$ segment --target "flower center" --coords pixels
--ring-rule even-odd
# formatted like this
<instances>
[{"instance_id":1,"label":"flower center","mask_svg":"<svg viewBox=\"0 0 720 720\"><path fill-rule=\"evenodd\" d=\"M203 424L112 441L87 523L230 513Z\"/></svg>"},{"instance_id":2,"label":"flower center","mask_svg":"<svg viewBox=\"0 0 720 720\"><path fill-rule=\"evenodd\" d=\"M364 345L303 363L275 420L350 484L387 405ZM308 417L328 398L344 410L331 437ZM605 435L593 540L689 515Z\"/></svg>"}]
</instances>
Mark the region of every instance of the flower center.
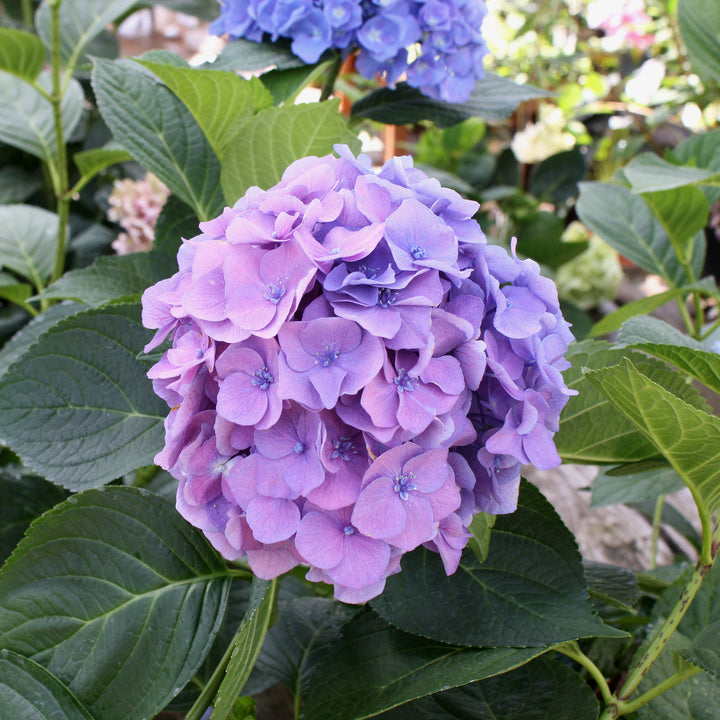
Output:
<instances>
[{"instance_id":1,"label":"flower center","mask_svg":"<svg viewBox=\"0 0 720 720\"><path fill-rule=\"evenodd\" d=\"M277 284L267 284L264 297L273 304L277 305L285 294L286 290L283 282L278 280Z\"/></svg>"},{"instance_id":2,"label":"flower center","mask_svg":"<svg viewBox=\"0 0 720 720\"><path fill-rule=\"evenodd\" d=\"M384 308L390 307L394 303L396 294L391 289L387 288L381 288L379 292L377 304Z\"/></svg>"},{"instance_id":3,"label":"flower center","mask_svg":"<svg viewBox=\"0 0 720 720\"><path fill-rule=\"evenodd\" d=\"M411 247L410 252L413 258L417 260L424 259L427 255L426 250L420 246L415 245Z\"/></svg>"},{"instance_id":4,"label":"flower center","mask_svg":"<svg viewBox=\"0 0 720 720\"><path fill-rule=\"evenodd\" d=\"M413 392L418 382L417 377L410 376L404 368L401 368L398 372L398 376L393 380L397 387L398 393L407 392Z\"/></svg>"},{"instance_id":5,"label":"flower center","mask_svg":"<svg viewBox=\"0 0 720 720\"><path fill-rule=\"evenodd\" d=\"M294 452L299 455L304 453L306 449L306 444L301 441L297 441L293 449Z\"/></svg>"},{"instance_id":6,"label":"flower center","mask_svg":"<svg viewBox=\"0 0 720 720\"><path fill-rule=\"evenodd\" d=\"M407 473L409 474L396 476L393 490L397 492L402 500L407 500L409 492L416 490L417 486L412 482L415 478L414 473Z\"/></svg>"},{"instance_id":7,"label":"flower center","mask_svg":"<svg viewBox=\"0 0 720 720\"><path fill-rule=\"evenodd\" d=\"M345 536L349 536L357 532L357 530L351 525L347 525L343 530L343 532Z\"/></svg>"},{"instance_id":8,"label":"flower center","mask_svg":"<svg viewBox=\"0 0 720 720\"><path fill-rule=\"evenodd\" d=\"M252 384L262 390L268 390L269 386L274 382L274 378L267 367L263 367L254 373L252 381Z\"/></svg>"},{"instance_id":9,"label":"flower center","mask_svg":"<svg viewBox=\"0 0 720 720\"><path fill-rule=\"evenodd\" d=\"M334 459L338 457L345 462L349 461L351 452L354 453L354 447L350 439L346 437L341 437L333 443L335 449L332 453L331 457Z\"/></svg>"},{"instance_id":10,"label":"flower center","mask_svg":"<svg viewBox=\"0 0 720 720\"><path fill-rule=\"evenodd\" d=\"M340 356L341 352L334 347L332 349L326 345L322 351L315 353L316 359L315 363L327 367L329 366Z\"/></svg>"}]
</instances>

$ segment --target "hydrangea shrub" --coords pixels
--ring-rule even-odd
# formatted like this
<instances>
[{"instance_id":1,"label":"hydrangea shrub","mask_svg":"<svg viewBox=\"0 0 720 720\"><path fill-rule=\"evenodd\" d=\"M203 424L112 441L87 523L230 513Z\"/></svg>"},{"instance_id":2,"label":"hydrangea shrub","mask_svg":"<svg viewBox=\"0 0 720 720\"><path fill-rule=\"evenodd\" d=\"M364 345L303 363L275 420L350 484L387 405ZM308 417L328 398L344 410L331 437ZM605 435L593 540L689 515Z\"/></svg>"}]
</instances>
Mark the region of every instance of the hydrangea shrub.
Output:
<instances>
[{"instance_id":1,"label":"hydrangea shrub","mask_svg":"<svg viewBox=\"0 0 720 720\"><path fill-rule=\"evenodd\" d=\"M170 337L173 345L149 372L155 390L172 408L165 423L167 443L155 461L178 478L177 508L230 560L245 557L258 577L272 579L302 562L310 566L308 578L333 584L338 599L360 603L382 592L387 576L398 571L401 555L422 545L440 553L447 573L456 571L474 513L507 513L515 510L522 462L550 469L561 462L552 440L569 393L560 373L569 366L563 356L572 335L560 312L555 285L540 275L537 264L490 245L472 216L479 207L415 168L410 157L393 158L376 174L365 156L355 158L345 146L335 147L340 156L310 157L292 163L276 186L266 191L255 187L218 218L200 224L201 234L184 242L178 254L179 272L148 289L143 296L143 324L158 331L146 351Z\"/></svg>"},{"instance_id":2,"label":"hydrangea shrub","mask_svg":"<svg viewBox=\"0 0 720 720\"><path fill-rule=\"evenodd\" d=\"M221 14L211 27L212 32L259 42L267 35L274 41L281 37L290 38L292 51L306 63L315 63L326 50L333 48L347 55L358 49L356 68L364 77L371 79L378 73L384 76L391 87L406 73L408 83L430 97L448 102L461 103L468 99L477 80L483 77L483 58L488 52L480 30L487 11L483 0L319 0L221 0Z\"/></svg>"}]
</instances>

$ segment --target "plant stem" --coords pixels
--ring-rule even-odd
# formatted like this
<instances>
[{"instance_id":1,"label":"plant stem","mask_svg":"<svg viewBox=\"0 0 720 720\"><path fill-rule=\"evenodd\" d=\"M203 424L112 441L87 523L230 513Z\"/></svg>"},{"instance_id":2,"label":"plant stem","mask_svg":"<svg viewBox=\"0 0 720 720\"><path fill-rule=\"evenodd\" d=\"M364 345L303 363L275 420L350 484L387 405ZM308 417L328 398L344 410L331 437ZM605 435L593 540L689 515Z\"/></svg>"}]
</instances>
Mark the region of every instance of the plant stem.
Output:
<instances>
[{"instance_id":1,"label":"plant stem","mask_svg":"<svg viewBox=\"0 0 720 720\"><path fill-rule=\"evenodd\" d=\"M604 676L598 667L594 664L592 660L583 653L576 642L569 642L554 648L555 651L565 655L584 667L597 683L605 703L609 705L614 702L613 697L607 682Z\"/></svg>"},{"instance_id":2,"label":"plant stem","mask_svg":"<svg viewBox=\"0 0 720 720\"><path fill-rule=\"evenodd\" d=\"M221 660L199 696L186 715L184 720L199 720L207 709L212 701L224 677L226 668L230 660L235 644L235 639L233 638L225 652Z\"/></svg>"},{"instance_id":3,"label":"plant stem","mask_svg":"<svg viewBox=\"0 0 720 720\"><path fill-rule=\"evenodd\" d=\"M631 670L617 696L618 700L622 703L626 702L630 696L637 688L649 670L664 648L681 621L698 591L705 577L711 568L713 563L702 565L699 561L688 583L683 590L677 603L664 622L637 663Z\"/></svg>"},{"instance_id":4,"label":"plant stem","mask_svg":"<svg viewBox=\"0 0 720 720\"><path fill-rule=\"evenodd\" d=\"M57 280L63 273L65 262L68 227L70 200L67 194L68 188L68 178L67 155L63 128L62 107L63 92L61 85L61 69L60 10L61 0L51 0L49 4L51 13L51 49L52 95L50 99L53 107L56 153L54 188L57 201L58 229L55 256L50 282Z\"/></svg>"},{"instance_id":5,"label":"plant stem","mask_svg":"<svg viewBox=\"0 0 720 720\"><path fill-rule=\"evenodd\" d=\"M32 29L33 25L33 13L32 0L22 0L22 9L23 23L27 29Z\"/></svg>"},{"instance_id":6,"label":"plant stem","mask_svg":"<svg viewBox=\"0 0 720 720\"><path fill-rule=\"evenodd\" d=\"M327 76L323 85L320 98L320 102L327 100L333 92L335 84L340 72L343 62L342 56L338 53L329 68Z\"/></svg>"},{"instance_id":7,"label":"plant stem","mask_svg":"<svg viewBox=\"0 0 720 720\"><path fill-rule=\"evenodd\" d=\"M661 523L665 500L666 495L660 495L657 499L653 517L652 531L650 552L649 565L649 569L654 570L657 565L657 550Z\"/></svg>"},{"instance_id":8,"label":"plant stem","mask_svg":"<svg viewBox=\"0 0 720 720\"><path fill-rule=\"evenodd\" d=\"M699 666L690 666L684 670L673 675L649 690L631 702L628 702L621 705L622 714L630 714L649 702L656 697L683 681L693 676L702 670Z\"/></svg>"}]
</instances>

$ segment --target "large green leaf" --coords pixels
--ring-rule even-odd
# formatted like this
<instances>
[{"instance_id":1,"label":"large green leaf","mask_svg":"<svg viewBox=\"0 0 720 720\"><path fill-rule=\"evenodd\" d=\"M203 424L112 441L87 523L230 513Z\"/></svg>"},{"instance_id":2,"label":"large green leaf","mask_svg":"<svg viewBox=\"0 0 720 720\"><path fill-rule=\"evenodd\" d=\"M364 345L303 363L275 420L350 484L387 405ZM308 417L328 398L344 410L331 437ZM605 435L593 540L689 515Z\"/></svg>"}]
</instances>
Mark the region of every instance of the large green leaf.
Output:
<instances>
[{"instance_id":1,"label":"large green leaf","mask_svg":"<svg viewBox=\"0 0 720 720\"><path fill-rule=\"evenodd\" d=\"M720 507L720 419L687 403L665 386L658 384L638 370L626 357L619 365L587 373L588 381L602 392L653 444L665 457L690 489L699 508L709 515Z\"/></svg>"},{"instance_id":2,"label":"large green leaf","mask_svg":"<svg viewBox=\"0 0 720 720\"><path fill-rule=\"evenodd\" d=\"M720 82L720 37L717 30L720 26L720 0L681 0L678 9L678 16L681 33L687 47L689 56L694 70L705 80L716 83Z\"/></svg>"},{"instance_id":3,"label":"large green leaf","mask_svg":"<svg viewBox=\"0 0 720 720\"><path fill-rule=\"evenodd\" d=\"M0 69L18 76L28 81L33 81L40 72L45 61L46 50L42 42L37 36L25 31L0 27Z\"/></svg>"},{"instance_id":4,"label":"large green leaf","mask_svg":"<svg viewBox=\"0 0 720 720\"><path fill-rule=\"evenodd\" d=\"M141 60L141 64L147 68L163 82L185 105L198 123L217 156L222 158L224 149L231 143L246 120L258 111L272 106L273 102L271 95L257 78L247 80L231 72L175 67L171 65Z\"/></svg>"},{"instance_id":5,"label":"large green leaf","mask_svg":"<svg viewBox=\"0 0 720 720\"><path fill-rule=\"evenodd\" d=\"M191 239L200 233L197 216L190 207L174 196L170 196L160 213L155 227L154 250L157 252L175 259L183 239ZM176 271L176 265L173 269L171 274Z\"/></svg>"},{"instance_id":6,"label":"large green leaf","mask_svg":"<svg viewBox=\"0 0 720 720\"><path fill-rule=\"evenodd\" d=\"M1 379L10 366L20 358L39 337L52 327L68 316L78 313L86 309L82 305L73 303L61 303L53 306L21 328L3 347L0 351L0 377Z\"/></svg>"},{"instance_id":7,"label":"large green leaf","mask_svg":"<svg viewBox=\"0 0 720 720\"><path fill-rule=\"evenodd\" d=\"M715 173L720 173L720 129L708 132L700 133L689 137L672 150L669 154L673 161L681 165L688 165L711 170ZM703 191L712 205L720 198L720 187L701 185Z\"/></svg>"},{"instance_id":8,"label":"large green leaf","mask_svg":"<svg viewBox=\"0 0 720 720\"><path fill-rule=\"evenodd\" d=\"M111 61L96 59L92 79L101 115L112 131L115 138L137 160L161 179L173 192L194 209L199 218L206 220L218 215L224 205L220 185L220 162L194 117L179 99L138 64L129 60Z\"/></svg>"},{"instance_id":9,"label":"large green leaf","mask_svg":"<svg viewBox=\"0 0 720 720\"><path fill-rule=\"evenodd\" d=\"M592 598L608 604L628 610L636 603L639 597L638 583L635 575L631 570L621 567L604 563L587 560L583 562L589 592Z\"/></svg>"},{"instance_id":10,"label":"large green leaf","mask_svg":"<svg viewBox=\"0 0 720 720\"><path fill-rule=\"evenodd\" d=\"M327 63L318 63L282 70L272 70L261 75L259 79L271 94L274 105L279 105L284 102L292 101L302 89L306 87L316 78L321 75L327 67Z\"/></svg>"},{"instance_id":11,"label":"large green leaf","mask_svg":"<svg viewBox=\"0 0 720 720\"><path fill-rule=\"evenodd\" d=\"M111 143L104 147L98 148L74 154L73 160L82 174L84 180L89 180L99 172L109 167L118 163L127 161L132 159L129 153L115 144Z\"/></svg>"},{"instance_id":12,"label":"large green leaf","mask_svg":"<svg viewBox=\"0 0 720 720\"><path fill-rule=\"evenodd\" d=\"M0 438L22 457L27 465L54 482L75 490L101 485L141 466L150 464L163 443L162 421L167 412L165 404L154 395L146 375L147 365L136 357L150 336L140 323L138 306L118 305L69 317L48 330L0 380Z\"/></svg>"},{"instance_id":13,"label":"large green leaf","mask_svg":"<svg viewBox=\"0 0 720 720\"><path fill-rule=\"evenodd\" d=\"M440 128L450 127L471 117L479 116L487 120L500 122L509 116L522 101L553 94L529 85L521 85L509 79L488 73L482 80L478 81L468 101L462 104L445 103L431 98L403 82L397 84L396 89L380 88L354 103L352 110L354 116L394 125L413 124L423 120L431 120Z\"/></svg>"},{"instance_id":14,"label":"large green leaf","mask_svg":"<svg viewBox=\"0 0 720 720\"><path fill-rule=\"evenodd\" d=\"M306 691L313 672L327 651L329 645L337 636L341 626L345 624L355 612L354 608L329 598L311 597L300 597L282 605L278 622L270 628L257 661L256 670L265 677L271 678L273 683L282 682L297 695L301 695Z\"/></svg>"},{"instance_id":15,"label":"large green leaf","mask_svg":"<svg viewBox=\"0 0 720 720\"><path fill-rule=\"evenodd\" d=\"M716 392L720 394L720 355L707 349L695 341L663 322L654 318L638 317L625 324L619 338L620 342L624 345L640 350L670 363Z\"/></svg>"},{"instance_id":16,"label":"large green leaf","mask_svg":"<svg viewBox=\"0 0 720 720\"><path fill-rule=\"evenodd\" d=\"M213 703L213 714L216 720L225 720L231 716L235 700L249 677L262 646L269 624L275 601L277 586L276 581L267 581L254 578L247 610L238 632L233 641L233 650L223 679Z\"/></svg>"},{"instance_id":17,"label":"large green leaf","mask_svg":"<svg viewBox=\"0 0 720 720\"><path fill-rule=\"evenodd\" d=\"M695 665L700 667L714 676L716 680L720 677L720 621L716 621L704 628L695 639L691 647L683 653L684 657Z\"/></svg>"},{"instance_id":18,"label":"large green leaf","mask_svg":"<svg viewBox=\"0 0 720 720\"><path fill-rule=\"evenodd\" d=\"M363 611L345 626L339 639L331 646L312 678L303 716L309 720L362 720L427 695L503 673L522 665L545 651L539 648L476 648L452 646L405 633L389 625L372 613Z\"/></svg>"},{"instance_id":19,"label":"large green leaf","mask_svg":"<svg viewBox=\"0 0 720 720\"><path fill-rule=\"evenodd\" d=\"M576 194L578 184L585 177L586 169L585 157L578 147L564 152L557 153L541 162L534 170L531 177L530 188L531 193L538 198L548 200L558 206Z\"/></svg>"},{"instance_id":20,"label":"large green leaf","mask_svg":"<svg viewBox=\"0 0 720 720\"><path fill-rule=\"evenodd\" d=\"M439 693L413 702L379 716L379 720L483 720L596 720L599 710L598 703L590 686L579 675L559 661L541 657L513 671L468 685Z\"/></svg>"},{"instance_id":21,"label":"large green leaf","mask_svg":"<svg viewBox=\"0 0 720 720\"><path fill-rule=\"evenodd\" d=\"M5 468L0 473L0 493L4 499L0 507L0 564L5 561L22 537L29 524L44 512L65 499L67 493L56 486L38 477L22 473L12 468Z\"/></svg>"},{"instance_id":22,"label":"large green leaf","mask_svg":"<svg viewBox=\"0 0 720 720\"><path fill-rule=\"evenodd\" d=\"M455 574L447 577L438 554L422 549L405 556L402 564L403 572L389 578L383 594L371 602L372 608L384 619L402 630L443 642L482 647L545 647L580 638L596 636L616 637L625 635L604 624L593 612L589 603L581 559L574 538L552 507L534 486L523 482L516 513L498 516L492 530L488 555L482 563L472 551L466 551Z\"/></svg>"},{"instance_id":23,"label":"large green leaf","mask_svg":"<svg viewBox=\"0 0 720 720\"><path fill-rule=\"evenodd\" d=\"M21 149L45 161L51 161L57 152L52 104L33 86L21 79L7 72L0 71L0 95L3 99L0 109L0 141ZM83 110L84 95L80 85L74 78L70 83L61 103L64 139L67 141L80 120ZM47 93L51 93L51 81L49 72L42 72L36 81Z\"/></svg>"},{"instance_id":24,"label":"large green leaf","mask_svg":"<svg viewBox=\"0 0 720 720\"><path fill-rule=\"evenodd\" d=\"M10 269L31 281L37 290L41 291L52 270L58 230L58 215L36 206L18 204L0 206L0 266Z\"/></svg>"},{"instance_id":25,"label":"large green leaf","mask_svg":"<svg viewBox=\"0 0 720 720\"><path fill-rule=\"evenodd\" d=\"M720 175L715 171L706 169L702 167L688 167L676 165L668 162L653 153L643 153L632 160L623 170L624 175L630 183L633 191L638 194L644 194L678 189L684 186L702 184L707 181L720 180Z\"/></svg>"},{"instance_id":26,"label":"large green leaf","mask_svg":"<svg viewBox=\"0 0 720 720\"><path fill-rule=\"evenodd\" d=\"M234 204L252 184L266 189L280 181L284 171L293 161L311 155L324 155L330 153L335 143L347 143L355 152L359 151L360 142L356 136L348 130L346 121L339 112L339 99L326 102L296 105L265 110L252 117L242 126L238 135L223 157L222 180L223 190L227 204Z\"/></svg>"},{"instance_id":27,"label":"large green leaf","mask_svg":"<svg viewBox=\"0 0 720 720\"><path fill-rule=\"evenodd\" d=\"M683 488L684 484L675 470L667 466L661 466L643 470L643 464L639 463L625 466L623 474L619 474L619 469L601 471L592 483L592 496L591 507L600 507L623 503L626 504L649 500L656 500L659 496L676 492ZM637 471L633 472L633 468L640 466Z\"/></svg>"},{"instance_id":28,"label":"large green leaf","mask_svg":"<svg viewBox=\"0 0 720 720\"><path fill-rule=\"evenodd\" d=\"M74 68L82 58L90 43L103 32L110 23L122 16L136 4L138 0L63 0L60 4L60 48L62 58L66 66ZM51 12L50 3L46 0L41 6L36 16L36 26L40 36L48 48L52 48L51 25Z\"/></svg>"},{"instance_id":29,"label":"large green leaf","mask_svg":"<svg viewBox=\"0 0 720 720\"><path fill-rule=\"evenodd\" d=\"M683 285L690 280L677 258L668 235L645 201L626 187L608 183L584 182L579 184L580 194L576 207L580 219L594 232L624 256L648 272L659 275L672 285ZM704 243L694 242L691 262L696 274L700 274L704 253Z\"/></svg>"},{"instance_id":30,"label":"large green leaf","mask_svg":"<svg viewBox=\"0 0 720 720\"><path fill-rule=\"evenodd\" d=\"M89 712L59 680L41 666L26 658L4 649L0 653L0 717L21 720L93 720Z\"/></svg>"},{"instance_id":31,"label":"large green leaf","mask_svg":"<svg viewBox=\"0 0 720 720\"><path fill-rule=\"evenodd\" d=\"M46 289L40 296L41 298L64 299L72 299L94 307L98 307L112 302L137 301L145 289L156 282L173 274L178 269L172 258L160 253L150 252L148 253L132 253L117 257L101 257L90 267L69 272Z\"/></svg>"},{"instance_id":32,"label":"large green leaf","mask_svg":"<svg viewBox=\"0 0 720 720\"><path fill-rule=\"evenodd\" d=\"M216 70L241 71L253 71L269 69L273 67L279 70L301 67L306 64L287 47L266 42L259 43L243 39L229 41L215 61L205 66Z\"/></svg>"},{"instance_id":33,"label":"large green leaf","mask_svg":"<svg viewBox=\"0 0 720 720\"><path fill-rule=\"evenodd\" d=\"M28 656L57 676L88 708L93 716L105 720L139 720L157 714L193 675L209 649L223 617L230 580L224 565L201 533L186 523L168 502L145 491L124 487L110 487L75 495L35 522L0 574L0 646Z\"/></svg>"},{"instance_id":34,"label":"large green leaf","mask_svg":"<svg viewBox=\"0 0 720 720\"><path fill-rule=\"evenodd\" d=\"M566 462L597 463L619 463L636 462L660 456L658 450L638 429L629 418L615 408L600 390L590 383L584 374L584 369L597 369L617 364L626 354L651 378L698 407L706 407L698 392L685 381L685 377L668 369L665 364L624 348L615 348L606 342L585 341L571 345L566 355L573 365L565 374L565 380L569 387L578 391L578 395L571 397L561 415L560 430L554 438L559 453Z\"/></svg>"}]
</instances>

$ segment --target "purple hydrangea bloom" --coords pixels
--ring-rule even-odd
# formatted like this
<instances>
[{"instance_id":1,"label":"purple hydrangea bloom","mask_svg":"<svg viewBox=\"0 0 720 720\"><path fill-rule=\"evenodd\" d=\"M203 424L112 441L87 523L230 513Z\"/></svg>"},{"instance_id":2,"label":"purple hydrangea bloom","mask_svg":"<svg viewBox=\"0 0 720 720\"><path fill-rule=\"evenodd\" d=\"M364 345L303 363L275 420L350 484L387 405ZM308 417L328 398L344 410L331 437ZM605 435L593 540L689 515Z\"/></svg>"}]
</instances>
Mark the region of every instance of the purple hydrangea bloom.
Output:
<instances>
[{"instance_id":1,"label":"purple hydrangea bloom","mask_svg":"<svg viewBox=\"0 0 720 720\"><path fill-rule=\"evenodd\" d=\"M410 158L393 158L376 174L365 157L354 158L346 146L336 147L339 157L305 158L290 165L277 185L266 191L254 188L180 247L178 273L148 289L143 298L143 322L157 332L148 349L168 338L172 345L149 372L155 391L169 404L165 446L155 460L178 479L177 508L229 560L245 557L258 577L273 578L302 563L309 579L330 583L339 599L360 604L381 592L388 576L400 571L401 555L422 545L439 553L448 574L457 569L475 512L512 513L517 502L521 462L548 469L560 462L552 439L570 392L563 382L564 353L573 337L559 310L556 289L533 262L488 244L473 216L478 207L415 169ZM429 5L426 15L444 26L442 9ZM337 22L349 5L338 1Z\"/></svg>"},{"instance_id":2,"label":"purple hydrangea bloom","mask_svg":"<svg viewBox=\"0 0 720 720\"><path fill-rule=\"evenodd\" d=\"M487 11L484 0L394 0L390 2L362 0L225 0L220 0L222 14L209 28L215 34L229 34L230 38L262 42L265 33L274 41L281 37L290 38L292 51L306 63L315 63L327 49L340 50L344 56L358 50L356 69L370 80L377 74L382 75L391 87L405 75L408 83L430 97L452 103L464 103L470 97L476 82L484 76L483 60L488 50L481 34L481 26ZM408 48L419 43L420 53L412 53L415 59L409 60Z\"/></svg>"}]
</instances>

